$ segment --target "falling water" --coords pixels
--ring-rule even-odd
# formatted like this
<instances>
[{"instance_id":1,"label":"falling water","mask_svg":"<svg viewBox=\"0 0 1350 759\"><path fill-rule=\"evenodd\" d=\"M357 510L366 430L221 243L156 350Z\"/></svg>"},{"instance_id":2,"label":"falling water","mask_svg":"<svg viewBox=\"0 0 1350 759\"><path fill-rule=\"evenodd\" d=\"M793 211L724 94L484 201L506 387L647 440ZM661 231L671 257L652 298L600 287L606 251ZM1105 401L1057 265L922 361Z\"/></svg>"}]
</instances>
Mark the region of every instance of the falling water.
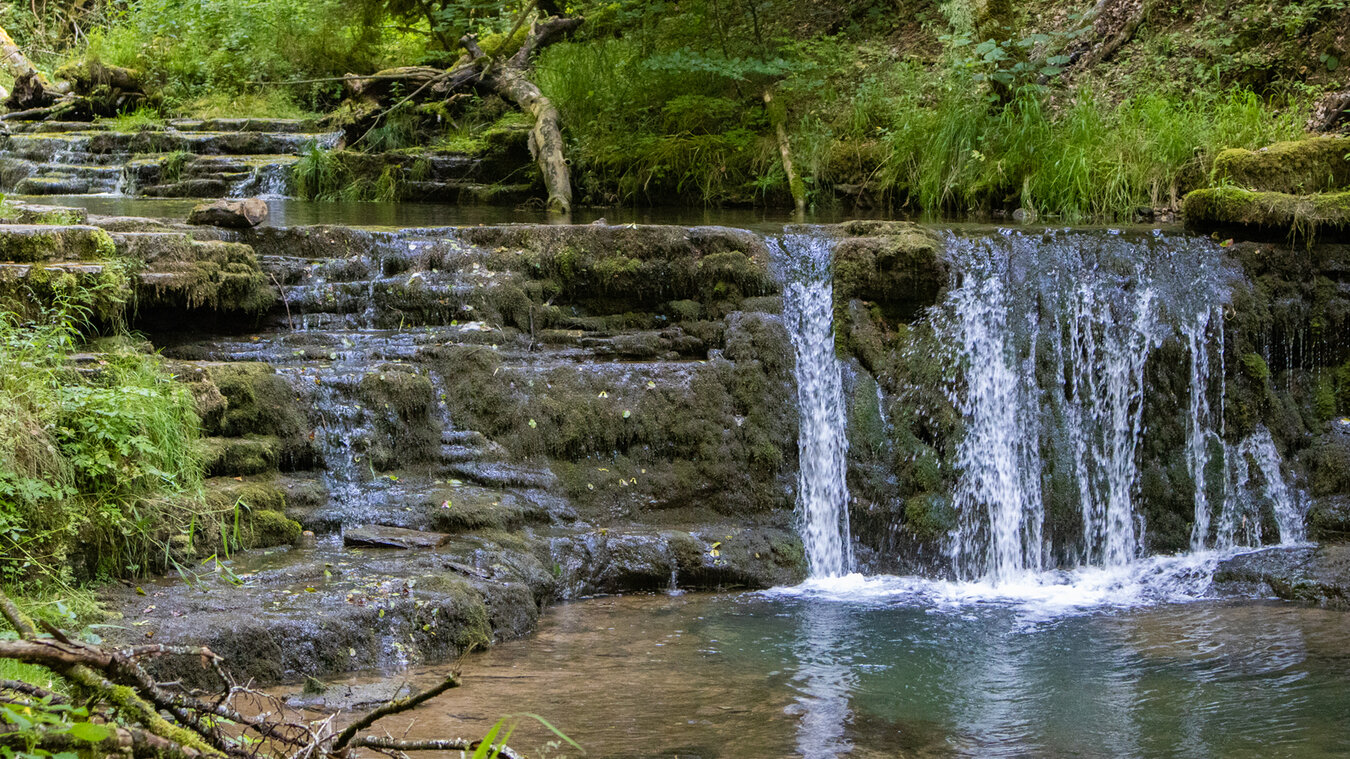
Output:
<instances>
[{"instance_id":1,"label":"falling water","mask_svg":"<svg viewBox=\"0 0 1350 759\"><path fill-rule=\"evenodd\" d=\"M829 272L834 242L826 237L804 234L792 234L770 242L781 260L788 281L785 300L786 322L795 350L800 424L799 439L798 511L811 577L833 577L849 573L853 564L849 542L848 495L846 480L847 445L842 363L837 358L834 345L832 280Z\"/></svg>"},{"instance_id":2,"label":"falling water","mask_svg":"<svg viewBox=\"0 0 1350 759\"><path fill-rule=\"evenodd\" d=\"M1027 568L1041 568L1041 530L1043 511L1038 476L1040 465L1036 431L1034 365L1032 355L1019 357L1013 341L1014 333L1005 282L1007 261L982 256L972 247L964 250L972 255L963 285L952 292L950 303L956 317L949 326L949 344L956 345L966 372L966 389L953 398L967 423L967 434L957 454L962 475L954 498L962 520L953 548L958 567L979 567L978 573L1000 582ZM1026 321L1029 342L1035 342L1035 321Z\"/></svg>"},{"instance_id":3,"label":"falling water","mask_svg":"<svg viewBox=\"0 0 1350 759\"><path fill-rule=\"evenodd\" d=\"M1194 483L1194 520L1190 543L1192 552L1204 549L1210 531L1212 516L1207 490L1207 471L1210 461L1210 442L1215 438L1209 398L1210 370L1208 332L1210 318L1207 313L1198 323L1183 327L1189 359L1190 379L1190 416L1187 430L1186 457L1188 468Z\"/></svg>"},{"instance_id":4,"label":"falling water","mask_svg":"<svg viewBox=\"0 0 1350 759\"><path fill-rule=\"evenodd\" d=\"M1146 368L1150 359L1167 341L1177 341L1188 351L1190 385L1185 457L1196 486L1194 548L1203 548L1215 517L1206 485L1212 445L1222 438L1222 407L1216 415L1210 409L1212 340L1223 335L1215 305L1225 302L1230 274L1217 247L1203 240L1157 236L1143 238L1066 232L1031 235L1008 233L973 239L948 236L947 248L956 278L945 302L934 310L934 321L956 378L948 393L965 420L966 432L955 454L960 473L954 497L960 520L948 546L957 576L1003 583L1058 561L1103 567L1125 566L1143 554L1146 526L1137 504L1140 478L1138 449L1145 432ZM1051 545L1047 539L1044 482L1054 467L1075 488L1081 530L1076 547ZM1292 532L1300 517L1279 475L1279 457L1267 436L1242 444L1241 458L1253 460L1269 489L1264 495ZM1235 476L1230 491L1250 492L1247 475ZM1219 507L1219 520L1235 518L1227 498Z\"/></svg>"},{"instance_id":5,"label":"falling water","mask_svg":"<svg viewBox=\"0 0 1350 759\"><path fill-rule=\"evenodd\" d=\"M1302 495L1286 484L1281 468L1281 459L1268 428L1259 427L1237 444L1224 447L1227 466L1224 496L1215 543L1220 548L1261 545L1265 541L1264 514L1271 516L1278 532L1278 542L1288 544L1304 541Z\"/></svg>"}]
</instances>

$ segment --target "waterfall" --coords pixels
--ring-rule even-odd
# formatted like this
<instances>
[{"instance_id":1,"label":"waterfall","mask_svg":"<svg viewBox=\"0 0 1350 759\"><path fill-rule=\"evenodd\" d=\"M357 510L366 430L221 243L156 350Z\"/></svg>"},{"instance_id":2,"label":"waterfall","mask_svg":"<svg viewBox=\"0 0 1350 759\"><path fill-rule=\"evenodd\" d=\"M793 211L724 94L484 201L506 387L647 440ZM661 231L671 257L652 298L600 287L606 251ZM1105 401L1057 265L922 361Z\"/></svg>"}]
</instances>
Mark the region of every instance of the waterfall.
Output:
<instances>
[{"instance_id":1,"label":"waterfall","mask_svg":"<svg viewBox=\"0 0 1350 759\"><path fill-rule=\"evenodd\" d=\"M1013 341L1015 332L1006 289L1006 260L981 256L971 247L964 284L953 291L949 303L955 313L944 336L957 352L965 371L966 389L952 398L967 423L967 433L957 453L961 474L954 500L962 519L953 547L957 566L979 566L979 574L1004 581L1026 568L1041 568L1041 529L1043 514L1038 475L1040 464L1036 430L1034 364L1030 357L1019 357ZM1029 331L1028 340L1034 344L1036 327L1033 320L1022 325Z\"/></svg>"},{"instance_id":2,"label":"waterfall","mask_svg":"<svg viewBox=\"0 0 1350 759\"><path fill-rule=\"evenodd\" d=\"M833 326L833 300L831 266L834 241L818 235L790 234L769 242L789 282L785 290L785 321L794 346L799 418L798 514L811 577L833 577L847 574L852 568L848 515L846 418L843 388L843 365L836 356Z\"/></svg>"},{"instance_id":3,"label":"waterfall","mask_svg":"<svg viewBox=\"0 0 1350 759\"><path fill-rule=\"evenodd\" d=\"M930 315L950 369L949 397L966 422L954 459L959 471L954 496L959 522L947 546L957 576L1001 583L1057 563L1116 568L1133 562L1145 549L1146 525L1139 507L1141 442L1144 438L1150 362L1166 344L1178 346L1160 362L1184 357L1189 385L1179 403L1186 448L1177 452L1194 482L1191 550L1262 543L1262 514L1272 518L1284 542L1302 540L1300 497L1283 480L1279 455L1270 433L1262 428L1238 444L1223 446L1223 307L1233 275L1216 245L1197 238L1063 232L1040 234L1001 233L974 239L949 234L946 245L955 276L946 299ZM1073 536L1060 512L1057 541L1073 538L1075 545L1052 545L1048 530L1046 482L1053 472L1073 489L1078 511ZM1212 467L1222 464L1224 493L1213 493ZM1217 387L1210 364L1218 353Z\"/></svg>"}]
</instances>

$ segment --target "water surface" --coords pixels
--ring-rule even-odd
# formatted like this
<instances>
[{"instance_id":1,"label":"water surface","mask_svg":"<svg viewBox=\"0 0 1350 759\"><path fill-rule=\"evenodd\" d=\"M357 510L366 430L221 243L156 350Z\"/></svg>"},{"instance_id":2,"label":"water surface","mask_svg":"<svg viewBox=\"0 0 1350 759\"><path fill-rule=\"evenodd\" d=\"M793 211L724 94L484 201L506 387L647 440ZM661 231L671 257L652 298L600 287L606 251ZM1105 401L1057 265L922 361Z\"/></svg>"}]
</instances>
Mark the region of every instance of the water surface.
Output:
<instances>
[{"instance_id":1,"label":"water surface","mask_svg":"<svg viewBox=\"0 0 1350 759\"><path fill-rule=\"evenodd\" d=\"M549 611L537 636L503 644L463 662L463 687L417 712L408 737L480 735L498 715L528 711L544 715L595 756L602 757L1178 757L1329 757L1350 755L1350 657L1343 646L1350 619L1342 612L1260 601L1199 601L1132 608L1051 608L1042 603L924 594L875 595L851 602L825 594L736 594L594 598ZM541 728L526 725L512 743L533 752L551 737ZM437 681L446 668L413 669L406 677L419 686ZM397 736L408 726L391 721L387 727Z\"/></svg>"}]
</instances>

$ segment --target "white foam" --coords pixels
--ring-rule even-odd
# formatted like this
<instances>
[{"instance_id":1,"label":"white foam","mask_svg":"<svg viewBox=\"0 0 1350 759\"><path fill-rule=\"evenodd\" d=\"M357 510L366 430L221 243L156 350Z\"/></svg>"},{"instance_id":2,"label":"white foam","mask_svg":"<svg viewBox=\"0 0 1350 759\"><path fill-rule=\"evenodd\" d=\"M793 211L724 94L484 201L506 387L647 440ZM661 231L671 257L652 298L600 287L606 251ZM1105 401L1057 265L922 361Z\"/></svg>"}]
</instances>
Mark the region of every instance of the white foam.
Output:
<instances>
[{"instance_id":1,"label":"white foam","mask_svg":"<svg viewBox=\"0 0 1350 759\"><path fill-rule=\"evenodd\" d=\"M774 588L763 592L768 596L871 605L906 605L943 610L959 610L982 605L1008 606L1036 617L1055 617L1110 608L1123 608L1192 601L1207 597L1217 562L1234 555L1236 551L1207 551L1180 555L1151 557L1118 567L1083 567L1071 570L1021 573L1003 581L956 582L909 576L851 574L838 577L813 578L798 586Z\"/></svg>"}]
</instances>

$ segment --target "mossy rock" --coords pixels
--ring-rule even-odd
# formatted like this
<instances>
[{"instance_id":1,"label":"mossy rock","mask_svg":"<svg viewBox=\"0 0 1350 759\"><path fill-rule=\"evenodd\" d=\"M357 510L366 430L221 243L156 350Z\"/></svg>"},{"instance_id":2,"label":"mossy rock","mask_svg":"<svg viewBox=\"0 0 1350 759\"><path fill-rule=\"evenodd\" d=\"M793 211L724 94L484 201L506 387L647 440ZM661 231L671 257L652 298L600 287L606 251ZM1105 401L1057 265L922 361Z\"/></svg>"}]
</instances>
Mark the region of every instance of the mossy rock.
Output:
<instances>
[{"instance_id":1,"label":"mossy rock","mask_svg":"<svg viewBox=\"0 0 1350 759\"><path fill-rule=\"evenodd\" d=\"M1255 190L1294 194L1318 193L1350 187L1350 137L1321 137L1310 139L1277 143L1259 150L1231 149L1221 152L1214 161L1214 176L1217 181Z\"/></svg>"},{"instance_id":2,"label":"mossy rock","mask_svg":"<svg viewBox=\"0 0 1350 759\"><path fill-rule=\"evenodd\" d=\"M276 302L277 296L265 273L260 268L254 251L247 245L216 241L191 241L184 245L181 240L166 238L152 251L143 243L137 244L148 257L148 269L138 275L137 302L141 307L258 314L266 311Z\"/></svg>"},{"instance_id":3,"label":"mossy rock","mask_svg":"<svg viewBox=\"0 0 1350 759\"><path fill-rule=\"evenodd\" d=\"M281 443L278 437L255 435L242 438L229 438L213 437L203 438L200 443L207 474L213 476L244 476L276 471L279 467L281 459Z\"/></svg>"},{"instance_id":4,"label":"mossy rock","mask_svg":"<svg viewBox=\"0 0 1350 759\"><path fill-rule=\"evenodd\" d=\"M947 266L941 257L941 244L934 234L916 225L900 222L859 221L840 225L841 232L847 236L837 244L834 254L835 301L841 305L854 298L881 304L888 316L907 320L934 303L948 280Z\"/></svg>"},{"instance_id":5,"label":"mossy rock","mask_svg":"<svg viewBox=\"0 0 1350 759\"><path fill-rule=\"evenodd\" d=\"M125 312L127 303L131 298L131 280L126 267L117 262L95 264L67 263L0 264L0 310L29 318L37 318L43 310L60 302L85 307L96 321L106 323L117 321Z\"/></svg>"},{"instance_id":6,"label":"mossy rock","mask_svg":"<svg viewBox=\"0 0 1350 759\"><path fill-rule=\"evenodd\" d=\"M905 501L905 527L917 538L924 541L937 541L949 533L957 526L957 512L950 499L944 495L935 493L929 493L911 497Z\"/></svg>"},{"instance_id":7,"label":"mossy rock","mask_svg":"<svg viewBox=\"0 0 1350 759\"><path fill-rule=\"evenodd\" d=\"M307 420L293 389L270 365L260 362L208 364L207 374L226 401L226 406L217 419L203 418L205 433L225 436L270 435L290 441L304 435L308 428Z\"/></svg>"},{"instance_id":8,"label":"mossy rock","mask_svg":"<svg viewBox=\"0 0 1350 759\"><path fill-rule=\"evenodd\" d=\"M227 477L213 477L204 481L203 487L208 507L215 511L227 511L238 505L255 512L284 512L287 506L286 491L270 477L262 480Z\"/></svg>"},{"instance_id":9,"label":"mossy rock","mask_svg":"<svg viewBox=\"0 0 1350 759\"><path fill-rule=\"evenodd\" d=\"M1350 192L1309 195L1293 195L1276 192L1259 192L1232 187L1222 187L1199 190L1189 193L1183 201L1183 211L1187 227L1201 231L1231 231L1240 235L1249 235L1309 239L1350 229Z\"/></svg>"},{"instance_id":10,"label":"mossy rock","mask_svg":"<svg viewBox=\"0 0 1350 759\"><path fill-rule=\"evenodd\" d=\"M113 240L106 231L92 226L25 225L0 225L0 261L23 263L64 261L101 261L113 258L116 254L116 248Z\"/></svg>"},{"instance_id":11,"label":"mossy rock","mask_svg":"<svg viewBox=\"0 0 1350 759\"><path fill-rule=\"evenodd\" d=\"M744 231L715 227L683 227L652 225L612 226L595 224L566 226L512 225L460 229L461 239L492 251L488 267L496 271L510 271L541 284L523 289L528 300L540 304L547 302L584 307L589 315L610 315L628 312L653 312L673 301L695 300L714 317L737 309L744 298L776 293L779 287L768 270L768 251L760 237Z\"/></svg>"},{"instance_id":12,"label":"mossy rock","mask_svg":"<svg viewBox=\"0 0 1350 759\"><path fill-rule=\"evenodd\" d=\"M1309 450L1307 463L1312 494L1314 497L1350 494L1350 435L1332 433L1326 436Z\"/></svg>"},{"instance_id":13,"label":"mossy rock","mask_svg":"<svg viewBox=\"0 0 1350 759\"><path fill-rule=\"evenodd\" d=\"M254 549L296 544L301 537L302 529L299 523L286 517L281 511L266 509L250 509L243 520L240 528L242 548Z\"/></svg>"},{"instance_id":14,"label":"mossy rock","mask_svg":"<svg viewBox=\"0 0 1350 759\"><path fill-rule=\"evenodd\" d=\"M82 208L5 202L0 204L0 220L4 223L70 226L87 224L88 219L88 211ZM0 178L3 177L3 169L0 169Z\"/></svg>"},{"instance_id":15,"label":"mossy rock","mask_svg":"<svg viewBox=\"0 0 1350 759\"><path fill-rule=\"evenodd\" d=\"M384 471L398 468L408 463L429 461L438 449L440 440L440 428L434 417L435 392L429 378L410 367L396 364L387 364L361 377L356 393L373 419L379 438L373 441L367 453L375 470Z\"/></svg>"},{"instance_id":16,"label":"mossy rock","mask_svg":"<svg viewBox=\"0 0 1350 759\"><path fill-rule=\"evenodd\" d=\"M1350 496L1334 496L1314 499L1308 515L1309 536L1319 541L1350 541Z\"/></svg>"}]
</instances>

